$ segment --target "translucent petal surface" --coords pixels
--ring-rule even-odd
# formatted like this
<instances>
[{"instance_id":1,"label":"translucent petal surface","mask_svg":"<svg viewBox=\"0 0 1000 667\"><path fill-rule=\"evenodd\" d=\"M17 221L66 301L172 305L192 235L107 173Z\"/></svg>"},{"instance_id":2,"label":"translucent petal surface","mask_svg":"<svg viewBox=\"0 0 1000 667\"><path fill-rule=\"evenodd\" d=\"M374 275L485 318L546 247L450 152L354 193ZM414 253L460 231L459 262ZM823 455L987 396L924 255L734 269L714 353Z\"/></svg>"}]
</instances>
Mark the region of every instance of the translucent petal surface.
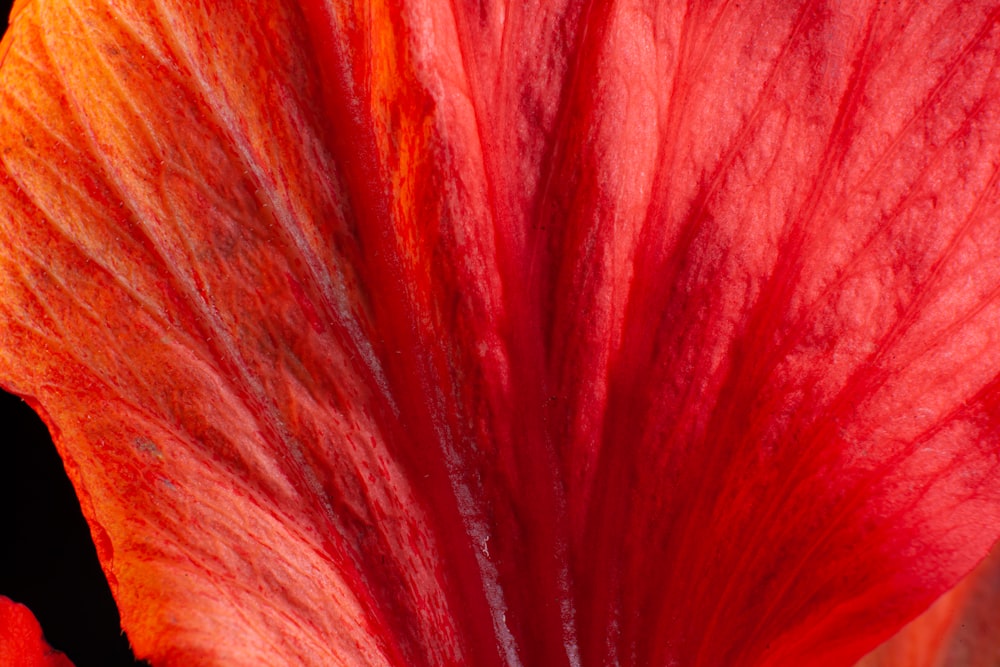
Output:
<instances>
[{"instance_id":1,"label":"translucent petal surface","mask_svg":"<svg viewBox=\"0 0 1000 667\"><path fill-rule=\"evenodd\" d=\"M336 2L38 2L20 4L0 69L0 378L45 416L75 483L135 651L158 665L849 665L956 582L981 558L999 534L1000 295L998 6L991 2L544 3Z\"/></svg>"},{"instance_id":2,"label":"translucent petal surface","mask_svg":"<svg viewBox=\"0 0 1000 667\"><path fill-rule=\"evenodd\" d=\"M1000 600L1000 549L994 548L989 557L957 586L939 599L924 613L906 626L889 640L859 662L858 667L994 667L1000 663L1000 616L997 612Z\"/></svg>"}]
</instances>

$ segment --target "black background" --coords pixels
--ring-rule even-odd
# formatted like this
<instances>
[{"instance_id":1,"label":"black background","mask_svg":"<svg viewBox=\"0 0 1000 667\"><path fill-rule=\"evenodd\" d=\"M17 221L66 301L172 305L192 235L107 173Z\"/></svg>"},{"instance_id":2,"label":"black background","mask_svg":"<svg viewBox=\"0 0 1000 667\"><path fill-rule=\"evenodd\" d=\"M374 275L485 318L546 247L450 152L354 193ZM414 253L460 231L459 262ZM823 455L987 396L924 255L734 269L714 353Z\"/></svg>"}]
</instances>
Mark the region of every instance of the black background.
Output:
<instances>
[{"instance_id":1,"label":"black background","mask_svg":"<svg viewBox=\"0 0 1000 667\"><path fill-rule=\"evenodd\" d=\"M65 653L79 667L115 667L147 664L136 661L120 628L119 616L105 578L98 564L95 549L75 495L45 426L33 411L19 398L0 392L0 594L27 605L35 613L50 644ZM0 0L1 26L5 29L11 1ZM0 107L0 124L4 116Z\"/></svg>"}]
</instances>

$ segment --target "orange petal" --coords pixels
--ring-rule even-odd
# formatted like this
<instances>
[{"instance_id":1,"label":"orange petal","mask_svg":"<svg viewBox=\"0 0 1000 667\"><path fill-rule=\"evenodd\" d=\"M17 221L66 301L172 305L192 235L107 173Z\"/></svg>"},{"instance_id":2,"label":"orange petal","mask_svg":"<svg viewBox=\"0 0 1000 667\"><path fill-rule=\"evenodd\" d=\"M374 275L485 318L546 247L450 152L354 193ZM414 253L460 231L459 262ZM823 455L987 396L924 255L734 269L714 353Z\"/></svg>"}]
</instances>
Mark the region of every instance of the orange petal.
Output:
<instances>
[{"instance_id":1,"label":"orange petal","mask_svg":"<svg viewBox=\"0 0 1000 667\"><path fill-rule=\"evenodd\" d=\"M596 665L850 665L970 570L1000 534L1000 350L999 39L997 8L989 2L713 3L454 3L212 2L81 0L24 4L4 44L0 83L0 295L0 378L37 407L51 428L82 502L136 652L159 664Z\"/></svg>"}]
</instances>

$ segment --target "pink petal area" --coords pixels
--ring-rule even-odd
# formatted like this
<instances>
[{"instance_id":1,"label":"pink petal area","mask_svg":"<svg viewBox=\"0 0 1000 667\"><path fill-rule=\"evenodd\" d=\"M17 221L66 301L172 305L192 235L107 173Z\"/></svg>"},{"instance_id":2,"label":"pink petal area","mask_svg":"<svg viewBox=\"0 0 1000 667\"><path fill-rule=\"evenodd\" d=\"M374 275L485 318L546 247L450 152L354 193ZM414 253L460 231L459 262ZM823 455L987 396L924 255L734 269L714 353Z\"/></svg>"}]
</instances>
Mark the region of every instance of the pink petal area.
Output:
<instances>
[{"instance_id":1,"label":"pink petal area","mask_svg":"<svg viewBox=\"0 0 1000 667\"><path fill-rule=\"evenodd\" d=\"M62 653L53 649L47 645L38 622L28 608L0 595L0 665L7 667L73 667L73 663Z\"/></svg>"},{"instance_id":2,"label":"pink petal area","mask_svg":"<svg viewBox=\"0 0 1000 667\"><path fill-rule=\"evenodd\" d=\"M998 6L988 2L543 3L301 3L37 1L21 5L0 67L0 295L0 379L41 410L79 493L136 653L158 665L850 665L961 578L1000 536L1000 346Z\"/></svg>"}]
</instances>

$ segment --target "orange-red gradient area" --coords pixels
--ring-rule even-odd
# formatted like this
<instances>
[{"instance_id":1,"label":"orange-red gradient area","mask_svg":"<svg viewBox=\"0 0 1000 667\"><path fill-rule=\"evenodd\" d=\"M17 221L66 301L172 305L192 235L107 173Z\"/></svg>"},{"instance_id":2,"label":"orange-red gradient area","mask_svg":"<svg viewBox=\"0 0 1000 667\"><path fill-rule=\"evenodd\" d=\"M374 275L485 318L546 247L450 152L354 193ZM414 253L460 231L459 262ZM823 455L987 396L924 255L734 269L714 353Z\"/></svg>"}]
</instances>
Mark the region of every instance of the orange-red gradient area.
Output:
<instances>
[{"instance_id":1,"label":"orange-red gradient area","mask_svg":"<svg viewBox=\"0 0 1000 667\"><path fill-rule=\"evenodd\" d=\"M1000 326L1000 101L998 8L991 2L644 2L237 2L38 0L19 5L0 67L0 383L29 400L48 423L80 499L136 654L158 665L768 665L850 665L949 589L983 557L1000 533Z\"/></svg>"}]
</instances>

